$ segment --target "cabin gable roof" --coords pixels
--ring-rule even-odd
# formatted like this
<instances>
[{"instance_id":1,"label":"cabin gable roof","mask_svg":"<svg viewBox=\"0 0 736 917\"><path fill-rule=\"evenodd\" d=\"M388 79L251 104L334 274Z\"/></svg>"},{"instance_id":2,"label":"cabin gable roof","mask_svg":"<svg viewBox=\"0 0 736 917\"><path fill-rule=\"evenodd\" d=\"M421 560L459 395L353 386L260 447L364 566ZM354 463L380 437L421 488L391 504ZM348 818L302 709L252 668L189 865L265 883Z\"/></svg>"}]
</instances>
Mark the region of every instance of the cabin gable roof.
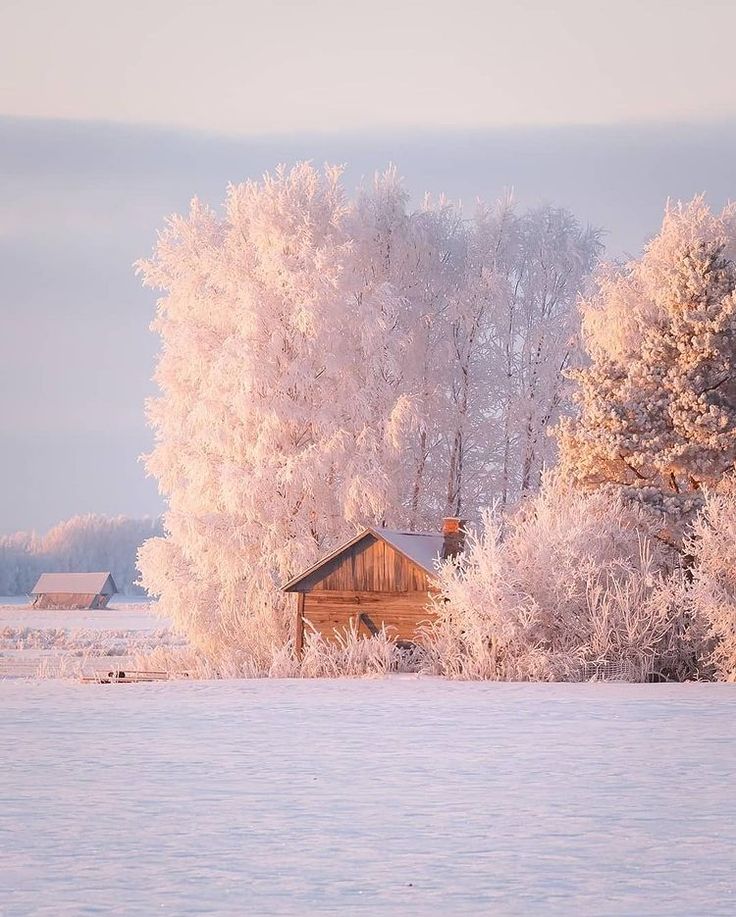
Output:
<instances>
[{"instance_id":1,"label":"cabin gable roof","mask_svg":"<svg viewBox=\"0 0 736 917\"><path fill-rule=\"evenodd\" d=\"M443 535L434 533L417 533L386 530L374 530L376 534L409 560L433 577L437 575L437 565L442 555L443 543Z\"/></svg>"},{"instance_id":2,"label":"cabin gable roof","mask_svg":"<svg viewBox=\"0 0 736 917\"><path fill-rule=\"evenodd\" d=\"M432 579L437 575L436 564L442 552L443 536L438 534L402 532L384 529L366 528L307 569L287 582L282 588L285 592L304 591L303 587L311 580L312 584L322 579L339 566L348 553L355 550L361 550L378 541L384 542L413 565L419 568Z\"/></svg>"},{"instance_id":3,"label":"cabin gable roof","mask_svg":"<svg viewBox=\"0 0 736 917\"><path fill-rule=\"evenodd\" d=\"M109 571L89 573L45 573L40 576L32 591L32 595L45 594L109 595L117 593L117 588Z\"/></svg>"}]
</instances>

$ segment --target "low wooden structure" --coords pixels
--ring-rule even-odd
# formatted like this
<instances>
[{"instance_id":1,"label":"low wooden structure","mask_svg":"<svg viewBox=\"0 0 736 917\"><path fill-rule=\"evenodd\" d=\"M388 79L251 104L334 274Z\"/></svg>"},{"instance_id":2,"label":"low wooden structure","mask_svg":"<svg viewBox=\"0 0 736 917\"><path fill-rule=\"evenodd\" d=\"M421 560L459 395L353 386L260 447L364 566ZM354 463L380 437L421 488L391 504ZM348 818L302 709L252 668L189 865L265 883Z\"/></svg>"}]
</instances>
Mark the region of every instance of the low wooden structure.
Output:
<instances>
[{"instance_id":1,"label":"low wooden structure","mask_svg":"<svg viewBox=\"0 0 736 917\"><path fill-rule=\"evenodd\" d=\"M121 684L144 683L162 681L167 681L170 677L168 673L163 671L147 671L116 670L105 673L99 672L91 675L83 675L79 678L82 683L107 684L121 683Z\"/></svg>"},{"instance_id":2,"label":"low wooden structure","mask_svg":"<svg viewBox=\"0 0 736 917\"><path fill-rule=\"evenodd\" d=\"M402 532L369 527L284 585L284 591L297 594L295 646L298 655L303 651L305 627L316 630L329 640L353 627L368 636L386 628L387 633L399 642L415 642L420 626L432 618L428 605L431 593L436 586L436 567L439 560L458 553L463 547L462 519L445 519L442 534Z\"/></svg>"},{"instance_id":3,"label":"low wooden structure","mask_svg":"<svg viewBox=\"0 0 736 917\"><path fill-rule=\"evenodd\" d=\"M85 609L100 609L106 607L111 596L118 592L110 571L91 573L45 573L41 575L32 592L34 608L74 610Z\"/></svg>"}]
</instances>

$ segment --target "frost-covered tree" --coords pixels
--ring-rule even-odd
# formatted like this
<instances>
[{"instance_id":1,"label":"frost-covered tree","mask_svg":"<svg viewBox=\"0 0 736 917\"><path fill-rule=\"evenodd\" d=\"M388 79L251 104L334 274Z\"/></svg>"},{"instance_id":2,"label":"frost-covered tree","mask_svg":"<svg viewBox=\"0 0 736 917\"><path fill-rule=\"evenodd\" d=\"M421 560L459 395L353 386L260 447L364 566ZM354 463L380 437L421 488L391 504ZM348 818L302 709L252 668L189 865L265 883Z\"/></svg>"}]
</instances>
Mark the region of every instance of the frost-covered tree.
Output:
<instances>
[{"instance_id":1,"label":"frost-covered tree","mask_svg":"<svg viewBox=\"0 0 736 917\"><path fill-rule=\"evenodd\" d=\"M718 215L711 214L701 197L686 206L668 207L660 234L649 244L643 256L619 270L610 268L600 276L595 294L583 304L583 342L590 364L571 374L577 384L578 417L563 422L558 430L562 469L569 479L589 488L611 483L672 510L693 509L693 496L703 484L714 484L732 467L736 456L736 266L734 259L736 211L731 206Z\"/></svg>"},{"instance_id":2,"label":"frost-covered tree","mask_svg":"<svg viewBox=\"0 0 736 917\"><path fill-rule=\"evenodd\" d=\"M147 463L168 500L165 537L146 543L139 557L146 587L161 597L162 607L202 649L227 646L264 664L286 641L292 625L278 585L364 523L434 530L443 512L474 514L504 486L507 497L533 485L533 472L508 474L514 456L536 470L544 453L537 442L553 413L575 294L596 251L597 242L568 216L548 210L518 216L510 205L479 209L472 220L442 197L413 210L395 170L389 169L351 200L344 193L338 169L302 165L229 189L222 216L195 201L187 218L174 217L160 237L153 258L139 265L146 284L164 291L153 326L164 342L156 376L162 395L148 406L157 444ZM512 379L500 354L512 355ZM543 411L532 406L552 394Z\"/></svg>"},{"instance_id":3,"label":"frost-covered tree","mask_svg":"<svg viewBox=\"0 0 736 917\"><path fill-rule=\"evenodd\" d=\"M26 532L18 532L0 537L0 595L22 595L27 594L34 584L40 572L40 566L38 562L39 540L34 533Z\"/></svg>"},{"instance_id":4,"label":"frost-covered tree","mask_svg":"<svg viewBox=\"0 0 736 917\"><path fill-rule=\"evenodd\" d=\"M398 334L407 344L396 381L400 395L395 414L395 434L401 443L401 460L395 468L402 523L415 530L434 527L443 510L449 477L447 435L453 361L450 340L450 302L457 298L463 279L467 231L460 211L444 199L434 202L427 197L418 211L409 210L409 197L394 168L390 168L359 192L350 222L355 254L353 266L360 280L361 292L382 285L391 290L401 305L393 326L386 328L387 339Z\"/></svg>"},{"instance_id":5,"label":"frost-covered tree","mask_svg":"<svg viewBox=\"0 0 736 917\"><path fill-rule=\"evenodd\" d=\"M494 217L493 261L497 294L493 318L494 331L491 355L500 370L501 408L499 419L503 433L496 440L501 450L497 458L499 469L493 492L504 506L515 502L518 496L537 491L542 468L553 459L554 447L547 434L560 415L564 371L570 359L578 326L577 298L587 287L589 277L602 251L599 230L581 225L569 211L546 205L518 214L508 200L497 207Z\"/></svg>"},{"instance_id":6,"label":"frost-covered tree","mask_svg":"<svg viewBox=\"0 0 736 917\"><path fill-rule=\"evenodd\" d=\"M355 267L354 241L348 230L349 207L336 168L320 173L307 164L229 189L223 217L194 202L188 218L174 218L160 237L153 260L140 264L146 283L165 290L154 324L165 346L155 375L163 394L148 406L158 442L147 464L170 503L165 519L167 536L144 545L140 560L145 585L161 596L163 608L201 645L248 644L249 651L268 654L287 639L290 623L278 585L362 522L392 522L391 509L399 504L394 471L399 458L394 411L401 411L400 381L408 348L401 313L405 303L380 276L367 281Z\"/></svg>"},{"instance_id":7,"label":"frost-covered tree","mask_svg":"<svg viewBox=\"0 0 736 917\"><path fill-rule=\"evenodd\" d=\"M426 198L419 210L407 211L407 194L392 169L359 196L354 224L360 268L373 283L378 278L390 284L406 305L402 313L408 338L414 345L402 372L401 384L412 408L404 415L416 435L406 437L404 448L413 479L402 487L402 493L411 493L411 525L432 528L441 514L474 515L500 497L504 504L513 503L520 495L537 489L542 465L553 455L547 428L558 419L563 369L567 363L578 318L576 300L600 252L599 232L581 226L569 212L547 206L519 213L508 198L490 206L479 202L470 218L448 200Z\"/></svg>"}]
</instances>

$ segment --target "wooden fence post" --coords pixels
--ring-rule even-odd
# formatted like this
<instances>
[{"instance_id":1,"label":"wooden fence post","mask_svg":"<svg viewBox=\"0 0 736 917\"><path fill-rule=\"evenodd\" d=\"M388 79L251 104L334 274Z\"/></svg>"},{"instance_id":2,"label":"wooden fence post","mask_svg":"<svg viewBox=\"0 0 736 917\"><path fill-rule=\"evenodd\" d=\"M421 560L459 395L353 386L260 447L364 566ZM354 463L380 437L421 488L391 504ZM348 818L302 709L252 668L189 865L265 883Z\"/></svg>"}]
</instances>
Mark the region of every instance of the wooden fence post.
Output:
<instances>
[{"instance_id":1,"label":"wooden fence post","mask_svg":"<svg viewBox=\"0 0 736 917\"><path fill-rule=\"evenodd\" d=\"M304 614L305 597L305 593L299 592L298 594L296 628L295 635L295 644L296 656L300 659L303 653L304 635L304 622L303 618Z\"/></svg>"}]
</instances>

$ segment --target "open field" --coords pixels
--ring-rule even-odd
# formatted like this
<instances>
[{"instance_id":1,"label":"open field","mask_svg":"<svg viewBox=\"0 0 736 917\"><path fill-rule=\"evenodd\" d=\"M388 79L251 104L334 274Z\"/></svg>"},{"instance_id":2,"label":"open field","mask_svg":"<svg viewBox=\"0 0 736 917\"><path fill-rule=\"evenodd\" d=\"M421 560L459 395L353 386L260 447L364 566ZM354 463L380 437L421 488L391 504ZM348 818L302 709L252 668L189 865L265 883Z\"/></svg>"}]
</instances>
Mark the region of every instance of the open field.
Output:
<instances>
[{"instance_id":1,"label":"open field","mask_svg":"<svg viewBox=\"0 0 736 917\"><path fill-rule=\"evenodd\" d=\"M87 611L57 611L32 609L25 597L0 597L0 678L46 675L104 672L128 664L131 657L162 645L175 646L183 641L170 631L167 621L153 614L153 603L139 597L118 596L107 609Z\"/></svg>"},{"instance_id":2,"label":"open field","mask_svg":"<svg viewBox=\"0 0 736 917\"><path fill-rule=\"evenodd\" d=\"M529 685L461 683L401 676L381 680L194 682L101 686L62 681L0 680L1 773L0 844L3 850L3 915L92 913L343 914L732 914L736 909L736 689L727 685Z\"/></svg>"}]
</instances>

